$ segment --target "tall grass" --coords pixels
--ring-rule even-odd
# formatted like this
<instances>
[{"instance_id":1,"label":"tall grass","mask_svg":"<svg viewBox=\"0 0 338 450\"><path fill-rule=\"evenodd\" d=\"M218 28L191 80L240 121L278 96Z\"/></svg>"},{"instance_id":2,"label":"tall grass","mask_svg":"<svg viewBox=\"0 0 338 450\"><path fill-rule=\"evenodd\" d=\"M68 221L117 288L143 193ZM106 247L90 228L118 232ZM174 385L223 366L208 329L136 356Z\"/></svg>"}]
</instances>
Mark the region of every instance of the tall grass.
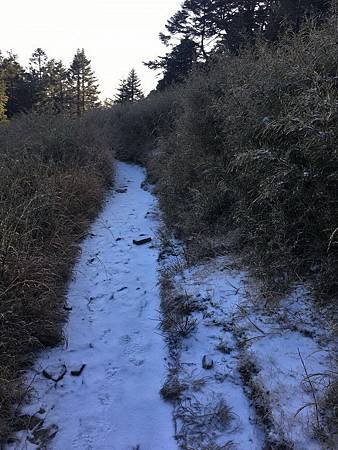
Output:
<instances>
[{"instance_id":1,"label":"tall grass","mask_svg":"<svg viewBox=\"0 0 338 450\"><path fill-rule=\"evenodd\" d=\"M89 112L78 120L64 117L43 117L33 114L25 115L0 126L0 348L0 442L6 438L15 427L16 412L27 397L22 375L33 359L33 352L58 343L62 338L62 325L65 319L65 294L70 272L76 256L79 241L84 235L90 222L99 210L105 192L112 181L113 171L113 153L111 149L111 128L110 119L104 111Z\"/></svg>"},{"instance_id":2,"label":"tall grass","mask_svg":"<svg viewBox=\"0 0 338 450\"><path fill-rule=\"evenodd\" d=\"M298 34L289 32L275 45L259 42L254 48L244 49L238 57L218 56L205 68L192 74L186 83L167 93L160 94L162 104L167 100L171 114L167 114L156 129L152 146L156 149L151 160L152 173L159 179L158 188L161 205L169 222L198 249L201 256L217 252L231 240L237 250L244 255L254 273L269 284L269 289L281 291L295 281L311 281L320 300L335 298L338 293L337 276L337 228L338 224L337 191L338 166L337 149L337 82L336 21L332 20L320 28L309 22ZM123 134L127 134L134 123L144 120L144 116L152 117L152 123L158 117L154 101L159 97L153 96L135 107L128 107L120 121L124 123ZM138 130L148 149L153 127L145 126ZM125 152L135 150L125 142ZM161 123L166 126L162 134Z\"/></svg>"}]
</instances>

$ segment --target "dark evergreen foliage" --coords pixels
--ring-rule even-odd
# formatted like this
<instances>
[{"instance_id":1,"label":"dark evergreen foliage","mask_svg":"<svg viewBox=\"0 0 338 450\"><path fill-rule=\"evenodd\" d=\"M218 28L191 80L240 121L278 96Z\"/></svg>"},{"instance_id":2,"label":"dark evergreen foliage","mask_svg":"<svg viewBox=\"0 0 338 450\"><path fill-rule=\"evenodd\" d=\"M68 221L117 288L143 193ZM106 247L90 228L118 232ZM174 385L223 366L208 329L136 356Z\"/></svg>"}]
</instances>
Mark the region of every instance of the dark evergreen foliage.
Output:
<instances>
[{"instance_id":1,"label":"dark evergreen foliage","mask_svg":"<svg viewBox=\"0 0 338 450\"><path fill-rule=\"evenodd\" d=\"M91 61L87 59L84 50L78 49L73 59L69 72L69 78L71 90L72 104L77 115L81 115L84 111L88 110L98 105L98 88L97 81L91 68Z\"/></svg>"},{"instance_id":2,"label":"dark evergreen foliage","mask_svg":"<svg viewBox=\"0 0 338 450\"><path fill-rule=\"evenodd\" d=\"M135 69L132 69L129 73L127 79L122 79L119 86L118 91L115 97L115 103L119 104L128 102L133 103L140 100L144 98L143 89L142 91L141 82L136 73Z\"/></svg>"},{"instance_id":3,"label":"dark evergreen foliage","mask_svg":"<svg viewBox=\"0 0 338 450\"><path fill-rule=\"evenodd\" d=\"M178 45L174 46L171 51L167 53L164 57L159 57L159 59L155 61L151 61L145 64L152 69L163 69L163 78L158 83L157 90L162 90L175 83L182 82L188 76L197 60L198 55L197 48L197 44L192 40L188 38L183 38Z\"/></svg>"},{"instance_id":4,"label":"dark evergreen foliage","mask_svg":"<svg viewBox=\"0 0 338 450\"><path fill-rule=\"evenodd\" d=\"M32 111L44 113L67 113L80 115L85 111L94 107L98 106L98 88L96 79L92 70L90 60L88 60L83 49L76 52L71 66L68 70L62 62L54 59L48 59L47 55L41 48L37 48L30 57L28 70L22 67L14 53L9 52L5 55L0 54L0 77L5 89L5 96L2 96L0 87L0 105L4 102L6 96L6 102L3 107L0 106L0 111L6 110L6 114L9 119L19 113Z\"/></svg>"},{"instance_id":5,"label":"dark evergreen foliage","mask_svg":"<svg viewBox=\"0 0 338 450\"><path fill-rule=\"evenodd\" d=\"M182 80L182 73L186 76L190 71L192 53L187 50L187 45L183 49L181 43L194 42L195 61L206 62L216 51L231 54L237 54L241 47L254 43L258 36L273 42L288 26L297 32L306 17L315 16L320 20L330 10L331 0L193 0L185 0L178 11L167 21L165 33L160 33L160 40L171 49L164 57L160 57L156 60L145 64L153 70L162 70L163 77L157 86L159 90L175 82ZM179 37L181 44L175 44ZM185 71L186 66L190 69Z\"/></svg>"}]
</instances>

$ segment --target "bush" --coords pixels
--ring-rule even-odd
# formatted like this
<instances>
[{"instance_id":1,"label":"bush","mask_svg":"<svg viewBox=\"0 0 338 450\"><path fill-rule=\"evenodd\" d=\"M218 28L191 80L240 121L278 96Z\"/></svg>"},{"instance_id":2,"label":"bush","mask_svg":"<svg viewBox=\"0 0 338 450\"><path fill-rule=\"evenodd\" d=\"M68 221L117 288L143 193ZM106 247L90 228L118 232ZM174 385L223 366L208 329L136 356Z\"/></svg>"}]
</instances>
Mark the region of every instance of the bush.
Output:
<instances>
[{"instance_id":1,"label":"bush","mask_svg":"<svg viewBox=\"0 0 338 450\"><path fill-rule=\"evenodd\" d=\"M154 144L158 139L162 139L171 131L174 115L175 117L175 93L172 89L164 93L150 94L145 100L135 103L126 103L114 106L112 110L113 136L113 146L118 158L127 161L132 161L138 163L144 163L150 159L150 155L154 149Z\"/></svg>"},{"instance_id":2,"label":"bush","mask_svg":"<svg viewBox=\"0 0 338 450\"><path fill-rule=\"evenodd\" d=\"M137 154L151 142L156 150L151 161L152 172L159 178L158 190L161 204L169 222L183 235L190 238L188 242L200 242L204 257L207 251L204 244L210 235L219 243L225 243L230 234L236 237L236 249L244 253L254 272L275 288L288 287L293 281L312 280L320 300L337 296L337 225L338 221L337 198L337 61L334 19L319 29L309 22L298 34L288 33L276 44L259 43L253 48L244 49L238 56L218 56L203 69L193 73L184 85L178 86L168 94L155 95L135 106L129 106L131 121L123 123L122 135L130 135L132 124L159 118L155 104L160 99L168 104L168 108L161 104L162 115L170 111L167 121L162 117L153 140L148 126L137 127ZM133 155L135 148L124 140L121 148ZM172 125L161 132L162 123Z\"/></svg>"},{"instance_id":3,"label":"bush","mask_svg":"<svg viewBox=\"0 0 338 450\"><path fill-rule=\"evenodd\" d=\"M56 344L62 339L62 325L65 319L64 306L67 283L77 252L77 243L87 230L88 225L98 212L105 192L112 180L113 170L113 154L111 150L110 115L103 111L93 111L76 120L65 117L43 117L33 114L25 115L0 126L0 340L1 344L0 363L0 441L7 437L15 425L14 407L19 408L24 400L26 390L23 384L22 373L32 361L34 351Z\"/></svg>"}]
</instances>

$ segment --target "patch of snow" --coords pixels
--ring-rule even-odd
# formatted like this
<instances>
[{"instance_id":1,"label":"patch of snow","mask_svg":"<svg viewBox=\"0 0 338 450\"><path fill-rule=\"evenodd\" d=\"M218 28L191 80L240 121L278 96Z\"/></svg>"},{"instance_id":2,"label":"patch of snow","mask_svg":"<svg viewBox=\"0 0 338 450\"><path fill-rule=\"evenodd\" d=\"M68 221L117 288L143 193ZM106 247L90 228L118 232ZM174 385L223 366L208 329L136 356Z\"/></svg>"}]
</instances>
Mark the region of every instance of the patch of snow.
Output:
<instances>
[{"instance_id":1,"label":"patch of snow","mask_svg":"<svg viewBox=\"0 0 338 450\"><path fill-rule=\"evenodd\" d=\"M325 375L335 370L332 359L334 347L334 339L328 333L305 288L299 288L273 309L269 310L250 301L248 279L245 274L232 269L231 264L223 256L184 270L174 277L175 284L181 291L198 298L205 309L202 313L194 313L194 317L198 320L197 332L184 341L180 362L182 379L203 378L207 381L198 392L193 394L193 399L205 405L210 397L224 399L236 418L230 428L218 434L218 442L222 444L231 441L235 444L235 448L242 450L263 448L264 442L263 430L259 427L255 413L245 394L246 390L238 372L238 366L241 356L246 354L259 370L259 374L252 374L254 380L267 392L274 427L270 431L277 439L289 441L295 450L316 450L321 448L320 444L313 436L313 426L316 420L313 394L318 398L323 393L327 380ZM214 361L214 367L207 371L203 369L201 363L204 354ZM306 378L307 375L320 374L312 378L312 389ZM182 422L182 427L186 432L186 428ZM191 389L187 395L191 395Z\"/></svg>"},{"instance_id":2,"label":"patch of snow","mask_svg":"<svg viewBox=\"0 0 338 450\"><path fill-rule=\"evenodd\" d=\"M220 402L224 402L230 410L230 420L228 426L221 428L207 426L202 440L200 434L196 434L194 428L185 423L184 416L179 422L179 429L178 436L189 443L192 448L203 448L195 445L204 445L206 449L209 444L225 445L231 443L238 450L262 450L264 439L263 432L257 424L257 418L254 410L245 394L238 370L238 362L240 355L232 332L227 331L233 312L236 308L241 298L240 292L242 288L241 282L242 273L228 275L227 262L223 257L185 270L180 275L176 275L174 279L182 291L200 300L201 305L205 306L204 311L193 314L198 323L196 331L188 338L184 340L180 357L181 377L183 381L190 380L190 388L184 395L182 403L188 410L203 406L210 410L213 404L215 409ZM213 368L206 370L202 368L202 360L204 355L213 361ZM195 386L201 380L201 385L196 391Z\"/></svg>"},{"instance_id":3,"label":"patch of snow","mask_svg":"<svg viewBox=\"0 0 338 450\"><path fill-rule=\"evenodd\" d=\"M327 375L335 371L333 356L335 345L335 340L327 330L327 324L323 319L324 307L319 315L306 289L302 287L298 287L273 310L268 314L258 307L247 305L247 316L243 318L241 326L246 329L246 336L250 338L248 350L253 356L260 371L257 377L258 382L269 392L273 420L288 441L293 443L295 450L318 450L322 448L321 444L313 437L314 426L317 422L315 404L327 386L328 379ZM265 333L261 335L253 325L258 326ZM246 320L250 316L251 324Z\"/></svg>"},{"instance_id":4,"label":"patch of snow","mask_svg":"<svg viewBox=\"0 0 338 450\"><path fill-rule=\"evenodd\" d=\"M152 243L140 246L133 245L133 240L147 236L154 237L158 224L154 219L157 207L154 196L140 188L145 176L143 168L118 162L115 192L110 195L104 209L81 246L81 255L74 271L74 278L69 286L68 299L71 310L65 332L67 348L56 348L41 353L33 371L28 374L28 379L35 377L32 386L36 392L32 402L24 411L33 414L43 411L45 426L56 425L59 429L48 447L55 450L76 449L91 450L172 450L178 447L173 437L174 433L171 407L161 399L159 392L165 378L166 362L166 350L164 342L157 329L160 303L158 284L157 264L158 250ZM44 367L63 364L67 367L67 374L57 384L41 375ZM11 448L37 448L24 435L20 443ZM83 364L87 365L78 376L71 376L71 370L79 371Z\"/></svg>"}]
</instances>

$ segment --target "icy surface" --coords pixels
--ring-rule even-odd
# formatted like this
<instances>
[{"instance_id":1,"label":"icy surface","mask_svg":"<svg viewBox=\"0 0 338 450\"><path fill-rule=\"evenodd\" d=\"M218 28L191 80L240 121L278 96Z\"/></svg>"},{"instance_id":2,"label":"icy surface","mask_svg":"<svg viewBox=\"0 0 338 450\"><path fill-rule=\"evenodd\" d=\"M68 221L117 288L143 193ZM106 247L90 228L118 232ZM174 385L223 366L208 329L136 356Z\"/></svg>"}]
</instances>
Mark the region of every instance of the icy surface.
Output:
<instances>
[{"instance_id":1,"label":"icy surface","mask_svg":"<svg viewBox=\"0 0 338 450\"><path fill-rule=\"evenodd\" d=\"M272 429L265 432L276 435L277 442L282 442L284 438L296 450L318 450L323 448L314 437L314 427L316 420L313 393L319 399L328 383L327 374L333 373L334 340L327 330L305 289L299 288L291 295L283 300L272 310L267 311L263 306L264 302L259 300L257 305L250 300L250 291L245 274L231 268L231 263L221 257L185 270L175 277L176 284L182 291L199 299L206 308L203 313L195 313L198 324L197 330L190 338L185 340L181 356L182 378L188 371L196 377L205 376L206 383L196 396L201 404L206 404L211 397L224 399L236 418L228 430L220 435L221 443L231 440L237 450L264 448L264 440L253 409L244 393L245 389L238 371L238 365L243 357L252 361L258 369L258 374L252 374L254 382L260 385L268 395L268 407L271 411ZM214 368L207 372L201 368L201 360L204 353L214 360ZM307 374L311 376L312 386L308 382Z\"/></svg>"},{"instance_id":2,"label":"icy surface","mask_svg":"<svg viewBox=\"0 0 338 450\"><path fill-rule=\"evenodd\" d=\"M59 430L47 447L56 450L77 449L92 450L171 450L177 448L170 406L162 401L159 392L165 377L166 364L164 342L158 331L159 299L157 264L158 249L152 243L140 246L133 245L133 240L147 236L153 237L157 227L156 216L156 202L153 196L139 187L144 179L144 171L136 166L118 163L115 191L109 198L102 213L93 226L90 235L82 244L81 253L68 294L68 303L72 309L65 332L67 343L66 348L56 348L41 354L30 377L36 376L33 384L36 394L32 404L25 411L34 415L38 410L42 411L46 426L56 424ZM56 384L42 376L42 369L60 364L67 366L67 374ZM36 448L25 435L17 448ZM82 364L87 364L80 376L71 376L71 370L78 370Z\"/></svg>"},{"instance_id":3,"label":"icy surface","mask_svg":"<svg viewBox=\"0 0 338 450\"><path fill-rule=\"evenodd\" d=\"M230 325L233 319L233 315L242 299L243 289L242 281L243 273L224 270L227 264L225 258L219 258L206 263L200 264L192 268L184 270L182 274L175 277L176 287L180 286L183 291L199 300L204 309L201 313L194 313L197 324L196 331L184 343L181 355L182 379L203 380L203 384L199 390L190 389L186 394L187 398L193 397L193 406L197 404L203 405L209 409L222 401L230 408L231 420L226 428L217 430L209 430L209 440L212 432L214 432L212 443L224 446L232 444L230 448L238 450L259 450L263 448L264 436L262 429L258 426L255 411L245 393L238 369L240 354ZM187 429L183 417L181 433L185 434L188 442L193 442L195 438L193 434L194 430ZM207 355L214 363L213 369L207 371L202 368L202 355ZM203 448L208 448L208 441L203 440ZM199 446L201 440L198 436Z\"/></svg>"}]
</instances>

